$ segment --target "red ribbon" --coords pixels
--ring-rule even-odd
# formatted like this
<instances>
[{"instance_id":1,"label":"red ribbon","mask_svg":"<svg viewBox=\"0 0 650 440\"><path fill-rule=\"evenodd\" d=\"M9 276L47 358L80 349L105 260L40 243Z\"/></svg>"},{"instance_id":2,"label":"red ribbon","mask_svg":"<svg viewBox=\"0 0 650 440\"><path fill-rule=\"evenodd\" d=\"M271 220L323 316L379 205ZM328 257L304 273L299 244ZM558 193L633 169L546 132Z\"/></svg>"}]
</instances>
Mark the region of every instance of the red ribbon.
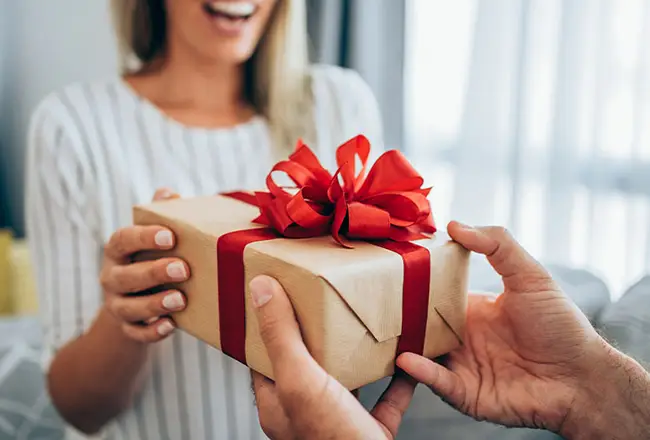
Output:
<instances>
[{"instance_id":1,"label":"red ribbon","mask_svg":"<svg viewBox=\"0 0 650 440\"><path fill-rule=\"evenodd\" d=\"M246 329L245 324L245 282L244 253L245 247L250 243L278 238L277 234L273 230L266 228L258 228L231 232L219 237L217 241L217 258L219 315L221 348L224 353L246 365L245 342ZM246 197L238 198L234 192L231 197L247 203Z\"/></svg>"},{"instance_id":2,"label":"red ribbon","mask_svg":"<svg viewBox=\"0 0 650 440\"><path fill-rule=\"evenodd\" d=\"M277 163L265 179L269 191L256 193L260 216L253 221L275 228L282 236L293 238L319 236L330 233L339 244L348 247L341 240L342 235L350 239L408 241L425 238L436 230L427 196L432 188L422 188L423 179L400 152L394 149L381 155L365 176L370 150L369 140L360 134L337 148L336 159L338 169L333 176L322 166L313 152L299 140L295 151L288 160ZM293 194L278 185L273 178L274 172L283 172L295 183L297 191ZM361 170L356 174L356 157L360 160Z\"/></svg>"},{"instance_id":3,"label":"red ribbon","mask_svg":"<svg viewBox=\"0 0 650 440\"><path fill-rule=\"evenodd\" d=\"M259 192L254 195L244 192L221 194L260 208L260 216L253 221L272 227L236 231L220 236L217 242L220 331L222 352L246 365L245 342L245 277L243 256L245 247L250 243L283 237L298 238L331 234L338 243L347 247L341 240L341 235L351 239L380 240L376 245L402 256L404 270L403 291L402 330L397 349L397 355L405 351L423 354L428 313L430 278L430 255L428 249L408 241L426 237L436 231L427 197L430 189L421 189L423 180L399 151L388 151L381 156L365 177L365 170L371 147L365 137L358 136L343 144L337 151L338 170L333 177L320 164L313 152L300 141L296 151L290 158L275 165L267 177L268 193ZM274 171L284 171L299 189L292 195L276 184L272 176ZM361 164L361 172L355 174L355 158L358 154Z\"/></svg>"}]
</instances>

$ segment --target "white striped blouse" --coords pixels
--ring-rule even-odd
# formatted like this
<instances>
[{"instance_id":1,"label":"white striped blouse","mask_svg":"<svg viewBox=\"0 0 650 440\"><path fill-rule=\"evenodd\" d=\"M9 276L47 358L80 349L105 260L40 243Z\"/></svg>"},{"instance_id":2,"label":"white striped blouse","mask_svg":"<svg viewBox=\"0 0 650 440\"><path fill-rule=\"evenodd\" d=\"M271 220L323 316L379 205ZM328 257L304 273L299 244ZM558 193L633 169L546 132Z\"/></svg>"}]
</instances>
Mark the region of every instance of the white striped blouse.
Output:
<instances>
[{"instance_id":1,"label":"white striped blouse","mask_svg":"<svg viewBox=\"0 0 650 440\"><path fill-rule=\"evenodd\" d=\"M36 271L46 346L50 354L87 329L101 305L102 295L98 281L103 245L115 230L132 223L132 205L149 202L156 188L169 187L186 196L263 187L263 180L272 165L269 130L262 116L232 128L206 129L185 126L167 117L151 103L138 96L119 78L99 82L72 85L47 97L33 114L29 137L27 199L28 233ZM142 392L131 409L122 414L102 434L103 438L132 440L139 439L211 439L246 440L263 438L252 397L249 370L205 344L178 330L169 338L156 344L148 366L150 372ZM334 146L359 133L365 133L377 148L381 148L381 126L377 104L369 88L355 72L331 66L314 66L312 70L316 135L317 141L313 147L328 168L333 166ZM80 435L69 428L69 438Z\"/></svg>"}]
</instances>

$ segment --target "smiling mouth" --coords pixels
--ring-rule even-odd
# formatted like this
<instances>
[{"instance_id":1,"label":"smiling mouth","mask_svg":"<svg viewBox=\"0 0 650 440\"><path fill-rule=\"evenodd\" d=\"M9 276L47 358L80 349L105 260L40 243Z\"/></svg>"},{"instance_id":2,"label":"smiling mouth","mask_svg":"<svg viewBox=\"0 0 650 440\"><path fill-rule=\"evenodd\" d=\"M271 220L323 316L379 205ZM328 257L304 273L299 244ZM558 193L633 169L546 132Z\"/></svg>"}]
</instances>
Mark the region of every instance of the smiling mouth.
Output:
<instances>
[{"instance_id":1,"label":"smiling mouth","mask_svg":"<svg viewBox=\"0 0 650 440\"><path fill-rule=\"evenodd\" d=\"M204 11L213 18L224 18L236 22L241 22L246 21L252 17L257 10L257 6L253 2L239 1L210 1L204 3L203 6Z\"/></svg>"}]
</instances>

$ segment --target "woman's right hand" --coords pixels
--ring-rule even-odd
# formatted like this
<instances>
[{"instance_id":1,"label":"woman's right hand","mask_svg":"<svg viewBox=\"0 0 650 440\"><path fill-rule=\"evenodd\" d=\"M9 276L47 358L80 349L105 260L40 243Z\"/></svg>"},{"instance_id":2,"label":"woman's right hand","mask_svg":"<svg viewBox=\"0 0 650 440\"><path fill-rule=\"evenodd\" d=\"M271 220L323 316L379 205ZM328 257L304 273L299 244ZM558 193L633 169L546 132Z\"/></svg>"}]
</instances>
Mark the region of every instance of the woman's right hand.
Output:
<instances>
[{"instance_id":1,"label":"woman's right hand","mask_svg":"<svg viewBox=\"0 0 650 440\"><path fill-rule=\"evenodd\" d=\"M169 229L161 226L131 226L116 231L111 237L104 249L104 261L100 276L100 280L104 293L104 307L116 320L122 331L128 338L143 343L156 342L167 336L176 328L168 313L183 310L186 306L186 297L179 290L167 290L157 293L136 296L131 294L148 290L165 284L183 282L190 276L188 264L177 258L162 258L150 261L132 262L132 256L138 252L152 250L169 250L175 246L175 237ZM176 197L170 190L162 189L155 192L154 201Z\"/></svg>"}]
</instances>

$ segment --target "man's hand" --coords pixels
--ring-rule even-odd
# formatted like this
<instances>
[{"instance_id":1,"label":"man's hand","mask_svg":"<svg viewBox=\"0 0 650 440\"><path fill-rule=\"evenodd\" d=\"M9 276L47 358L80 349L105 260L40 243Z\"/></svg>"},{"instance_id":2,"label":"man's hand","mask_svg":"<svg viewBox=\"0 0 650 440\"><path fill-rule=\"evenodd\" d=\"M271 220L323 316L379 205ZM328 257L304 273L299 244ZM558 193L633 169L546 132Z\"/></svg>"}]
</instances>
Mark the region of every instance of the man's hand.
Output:
<instances>
[{"instance_id":1,"label":"man's hand","mask_svg":"<svg viewBox=\"0 0 650 440\"><path fill-rule=\"evenodd\" d=\"M415 385L413 380L403 375L396 375L371 413L367 412L352 394L323 370L311 356L303 342L290 301L277 281L264 275L251 281L251 292L263 340L273 367L275 382L253 372L253 382L261 425L271 439L295 439L299 438L318 439L394 439L403 415L412 397Z\"/></svg>"},{"instance_id":2,"label":"man's hand","mask_svg":"<svg viewBox=\"0 0 650 440\"><path fill-rule=\"evenodd\" d=\"M442 366L412 353L401 354L396 364L414 378L424 383L449 403L472 417L511 426L523 426L547 429L560 432L573 407L581 401L581 392L597 378L597 368L608 354L606 345L585 317L561 290L542 266L536 261L502 228L472 228L453 222L448 228L451 237L469 250L486 255L492 266L503 277L504 291L500 296L471 295L463 346L448 355Z\"/></svg>"}]
</instances>

